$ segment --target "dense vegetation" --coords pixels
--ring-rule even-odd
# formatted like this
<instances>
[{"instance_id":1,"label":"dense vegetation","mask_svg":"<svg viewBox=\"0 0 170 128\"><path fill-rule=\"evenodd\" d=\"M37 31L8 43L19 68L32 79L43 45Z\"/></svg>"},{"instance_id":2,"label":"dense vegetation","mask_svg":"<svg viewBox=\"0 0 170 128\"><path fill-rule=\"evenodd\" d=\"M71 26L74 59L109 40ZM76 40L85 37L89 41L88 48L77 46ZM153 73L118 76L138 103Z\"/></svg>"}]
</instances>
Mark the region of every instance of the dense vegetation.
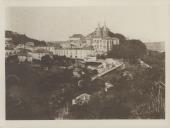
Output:
<instances>
[{"instance_id":1,"label":"dense vegetation","mask_svg":"<svg viewBox=\"0 0 170 128\"><path fill-rule=\"evenodd\" d=\"M159 53L161 52L153 51L148 51L148 54L143 57L143 60L148 64L152 66L152 74L154 74L154 76L152 76L152 79L157 80L159 80L163 82L164 84L165 82L165 52Z\"/></svg>"},{"instance_id":2,"label":"dense vegetation","mask_svg":"<svg viewBox=\"0 0 170 128\"><path fill-rule=\"evenodd\" d=\"M106 76L102 79L97 80L92 84L93 86L97 85L96 87L101 89L92 92L90 103L83 106L76 105L72 107L71 112L73 118L77 119L81 118L82 119L119 119L140 118L144 119L148 118L153 119L165 118L165 53L162 53L154 51L147 51L144 44L138 40L131 40L126 44L118 46L115 46L108 56L115 58L123 58L127 68L123 71L115 71L111 74ZM104 90L104 86L105 81L110 81L115 87L106 93ZM138 62L139 58L143 60L145 63L150 65L150 67L144 67ZM100 56L100 58L105 58L105 56ZM121 75L125 73L125 76Z\"/></svg>"},{"instance_id":3,"label":"dense vegetation","mask_svg":"<svg viewBox=\"0 0 170 128\"><path fill-rule=\"evenodd\" d=\"M7 119L53 119L57 118L68 119L113 119L146 118L151 118L155 119L160 118L165 118L165 113L164 109L165 101L165 87L160 87L157 83L161 82L165 83L165 54L151 51L143 57L144 61L152 66L152 68L145 68L138 64L130 64L126 62L126 70L118 70L113 72L108 75L96 80L92 82L88 79L88 75L82 77L83 81L81 82L81 86L77 86L78 79L73 78L72 70L62 68L58 68L63 65L67 66L71 65L75 63L74 61L63 57L56 56L52 59L47 56L43 57L42 61L39 63L41 68L34 68L26 62L24 63L18 64L17 56L13 56L9 57L6 61L6 86L7 94L6 92ZM80 105L76 105L72 106L71 102L73 98L82 93L87 93L91 95L90 99L89 104ZM104 91L105 83L106 81L110 82L115 86L107 92ZM44 70L43 67L49 65L49 70ZM69 111L66 115L62 114L68 109ZM50 59L49 63L46 62Z\"/></svg>"},{"instance_id":4,"label":"dense vegetation","mask_svg":"<svg viewBox=\"0 0 170 128\"><path fill-rule=\"evenodd\" d=\"M114 73L109 76L107 76L103 79L96 80L93 84L98 86L99 89L99 87L103 88L99 90L92 93L90 102L86 105L82 106L75 106L71 109L72 115L74 119L113 119L135 119L139 118L146 119L146 118L151 119L156 119L165 118L165 89L164 87L160 88L160 86L156 84L152 78L155 74L152 71L144 69L140 69L142 67L133 65L134 66L128 66L124 72L128 71L128 73L133 75L122 76L122 72L118 71ZM109 80L114 86L115 87L111 89L106 93L104 90L104 81L108 78Z\"/></svg>"},{"instance_id":5,"label":"dense vegetation","mask_svg":"<svg viewBox=\"0 0 170 128\"><path fill-rule=\"evenodd\" d=\"M49 108L54 106L55 105L51 106L54 101L56 102L55 107L57 107L58 103L60 103L60 107L61 106L66 97L71 92L67 93L66 93L69 88L71 88L72 84L71 79L71 71L67 70L56 69L56 72L53 72L40 69L36 69L32 68L30 64L25 63L21 64L15 63L7 63L6 66L6 103L7 108L6 109L7 119L53 119L53 114L55 113L54 109ZM66 96L63 99L62 95Z\"/></svg>"},{"instance_id":6,"label":"dense vegetation","mask_svg":"<svg viewBox=\"0 0 170 128\"><path fill-rule=\"evenodd\" d=\"M144 43L139 40L134 40L135 39L131 40L126 40L118 45L113 46L112 50L111 51L108 55L108 57L118 58L122 58L128 60L129 60L129 62L135 63L137 59L142 57L146 54L147 50L147 49Z\"/></svg>"}]
</instances>

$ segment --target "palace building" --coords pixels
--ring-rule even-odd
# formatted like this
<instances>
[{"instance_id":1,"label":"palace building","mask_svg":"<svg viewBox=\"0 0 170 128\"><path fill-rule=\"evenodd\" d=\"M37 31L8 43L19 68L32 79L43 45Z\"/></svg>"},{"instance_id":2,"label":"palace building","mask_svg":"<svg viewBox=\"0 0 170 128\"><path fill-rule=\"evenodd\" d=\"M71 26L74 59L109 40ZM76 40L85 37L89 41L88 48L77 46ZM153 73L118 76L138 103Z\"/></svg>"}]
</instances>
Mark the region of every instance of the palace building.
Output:
<instances>
[{"instance_id":1,"label":"palace building","mask_svg":"<svg viewBox=\"0 0 170 128\"><path fill-rule=\"evenodd\" d=\"M119 39L114 36L114 35L109 29L106 25L105 23L103 27L102 26L101 28L99 24L98 25L94 32L93 32L85 37L83 35L79 34L75 34L69 37L69 39L66 44L68 45L61 45L61 48L56 48L54 54L60 56L65 56L71 58L85 59L86 58L90 56L95 56L99 54L99 55L103 54L107 54L110 50L111 51L113 46L115 45L119 45Z\"/></svg>"},{"instance_id":2,"label":"palace building","mask_svg":"<svg viewBox=\"0 0 170 128\"><path fill-rule=\"evenodd\" d=\"M119 39L115 37L112 36L113 34L106 25L105 23L103 27L102 26L101 28L99 23L97 27L95 30L95 31L88 35L87 34L86 40L86 42L88 45L92 45L97 55L98 54L106 54L111 50L114 45L119 45Z\"/></svg>"},{"instance_id":3,"label":"palace building","mask_svg":"<svg viewBox=\"0 0 170 128\"><path fill-rule=\"evenodd\" d=\"M94 55L94 52L92 48L88 47L84 48L67 48L57 49L59 48L56 49L54 54L60 56L65 56L69 58L78 59L84 59L89 56L92 55Z\"/></svg>"},{"instance_id":4,"label":"palace building","mask_svg":"<svg viewBox=\"0 0 170 128\"><path fill-rule=\"evenodd\" d=\"M86 44L85 37L81 34L73 34L73 35L69 37L69 42L73 48L74 47L81 48L82 47Z\"/></svg>"}]
</instances>

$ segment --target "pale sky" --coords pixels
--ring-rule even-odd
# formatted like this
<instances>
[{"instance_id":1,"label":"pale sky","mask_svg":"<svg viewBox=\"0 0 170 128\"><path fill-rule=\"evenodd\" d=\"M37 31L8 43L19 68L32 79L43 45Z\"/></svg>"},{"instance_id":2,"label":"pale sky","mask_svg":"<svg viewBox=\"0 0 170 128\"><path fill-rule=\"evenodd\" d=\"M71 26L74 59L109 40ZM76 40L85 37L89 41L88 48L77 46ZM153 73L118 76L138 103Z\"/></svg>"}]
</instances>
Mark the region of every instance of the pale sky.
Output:
<instances>
[{"instance_id":1,"label":"pale sky","mask_svg":"<svg viewBox=\"0 0 170 128\"><path fill-rule=\"evenodd\" d=\"M10 7L6 8L6 29L9 30L24 34L32 38L49 41L62 40L67 40L70 35L79 33L85 35L86 35L92 32L96 28L98 23L102 26L105 22L112 32L116 33L120 33L131 39L139 39L143 41L164 41L163 30L161 24L163 20L162 15L163 11L159 7L155 6L108 6L104 7L100 6L98 7Z\"/></svg>"}]
</instances>

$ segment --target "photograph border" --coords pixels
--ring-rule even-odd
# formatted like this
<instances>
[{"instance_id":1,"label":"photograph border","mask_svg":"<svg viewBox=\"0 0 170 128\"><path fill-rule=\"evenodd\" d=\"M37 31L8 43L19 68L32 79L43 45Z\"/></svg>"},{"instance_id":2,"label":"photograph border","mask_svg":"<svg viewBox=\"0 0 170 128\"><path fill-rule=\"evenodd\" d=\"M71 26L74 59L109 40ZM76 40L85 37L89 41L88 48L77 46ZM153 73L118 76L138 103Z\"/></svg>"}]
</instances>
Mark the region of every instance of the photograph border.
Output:
<instances>
[{"instance_id":1,"label":"photograph border","mask_svg":"<svg viewBox=\"0 0 170 128\"><path fill-rule=\"evenodd\" d=\"M60 0L54 1L56 0L50 0L46 1L42 0L1 0L0 3L0 56L0 60L2 60L0 66L1 73L0 76L1 89L0 90L0 127L5 128L35 128L33 127L40 128L57 127L61 128L72 127L79 127L83 128L90 127L96 127L100 128L105 127L114 127L119 128L130 127L128 128L135 127L139 127L144 128L142 127L166 128L170 127L170 92L169 94L170 88L167 86L169 85L169 81L168 76L170 76L170 69L169 67L170 63L169 56L170 40L168 36L170 35L170 1L168 0L120 0L122 1L114 0L99 0L90 0ZM44 7L46 6L51 7L74 6L128 6L130 5L134 6L137 5L146 6L150 6L154 5L159 6L162 8L163 14L160 20L161 20L161 27L166 40L165 45L166 56L165 57L165 64L166 70L165 74L166 80L165 99L165 119L146 119L138 120L140 119L126 120L91 120L53 120L55 121L47 120L43 120L13 121L9 121L5 120L5 58L5 43L3 43L5 40L4 32L5 28L5 8L8 7L15 7L19 6L32 7L32 6L37 7Z\"/></svg>"}]
</instances>

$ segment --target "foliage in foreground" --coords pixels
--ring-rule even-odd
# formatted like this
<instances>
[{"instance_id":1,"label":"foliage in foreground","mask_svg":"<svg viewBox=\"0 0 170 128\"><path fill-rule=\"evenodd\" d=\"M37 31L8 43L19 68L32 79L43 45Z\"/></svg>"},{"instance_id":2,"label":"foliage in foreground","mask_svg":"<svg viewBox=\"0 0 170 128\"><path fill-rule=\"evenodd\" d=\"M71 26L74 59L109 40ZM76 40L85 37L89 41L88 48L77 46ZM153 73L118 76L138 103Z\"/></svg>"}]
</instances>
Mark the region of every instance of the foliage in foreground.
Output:
<instances>
[{"instance_id":1,"label":"foliage in foreground","mask_svg":"<svg viewBox=\"0 0 170 128\"><path fill-rule=\"evenodd\" d=\"M56 65L55 71L38 69L32 68L31 64L24 63L19 65L16 57L12 58L13 62L12 64L9 58L6 64L6 115L7 115L6 119L53 119L57 118L68 119L127 119L131 118L133 119L140 118L144 119L148 118L155 119L165 118L165 87L160 87L159 83L160 81L164 83L165 77L165 57L164 53L151 52L151 53L143 57L143 60L147 63L152 66L152 69L143 69L140 65L136 65L129 64L125 70L125 71L116 71L102 79L99 79L93 82L85 81L82 88L77 88L77 80L72 79L72 72L67 69L59 69ZM89 103L82 106L74 105L76 106L71 106L71 101L76 93L80 94L85 92L91 94L91 99ZM109 76L110 81L115 87L106 93L104 90L104 83L106 78L107 80ZM126 71L133 75L133 77L128 78L128 76L125 77L121 74Z\"/></svg>"}]
</instances>

